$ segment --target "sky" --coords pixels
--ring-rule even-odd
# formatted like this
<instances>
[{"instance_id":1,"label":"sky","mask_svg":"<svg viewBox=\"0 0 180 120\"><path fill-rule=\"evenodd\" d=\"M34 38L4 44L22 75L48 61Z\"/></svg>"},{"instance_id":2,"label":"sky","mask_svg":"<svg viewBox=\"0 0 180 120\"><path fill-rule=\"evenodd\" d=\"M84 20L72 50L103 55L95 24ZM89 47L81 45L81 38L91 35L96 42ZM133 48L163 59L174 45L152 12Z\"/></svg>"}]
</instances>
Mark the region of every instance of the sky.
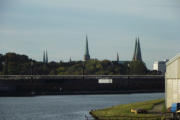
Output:
<instances>
[{"instance_id":1,"label":"sky","mask_svg":"<svg viewBox=\"0 0 180 120\"><path fill-rule=\"evenodd\" d=\"M149 69L152 69L152 65L154 61L160 61L166 59L170 59L180 52L180 1L178 0L0 0L0 53L4 54L8 52L14 52L27 55L35 60L42 61L43 57L43 51L47 49L48 51L49 61L69 61L70 56L72 60L82 60L85 50L85 41L86 35L88 35L89 49L91 58L96 58L100 60L108 59L109 60L116 60L116 54L119 53L120 60L132 60L134 50L135 38L139 35L143 60Z\"/></svg>"}]
</instances>

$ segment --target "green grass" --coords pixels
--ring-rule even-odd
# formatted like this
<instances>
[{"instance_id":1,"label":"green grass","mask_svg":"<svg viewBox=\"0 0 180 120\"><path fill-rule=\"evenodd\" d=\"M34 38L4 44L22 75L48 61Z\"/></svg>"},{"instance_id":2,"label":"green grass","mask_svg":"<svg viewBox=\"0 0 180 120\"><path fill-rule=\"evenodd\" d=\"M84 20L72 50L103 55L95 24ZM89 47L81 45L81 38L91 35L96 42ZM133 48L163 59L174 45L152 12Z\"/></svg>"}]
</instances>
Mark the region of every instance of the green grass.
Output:
<instances>
[{"instance_id":1,"label":"green grass","mask_svg":"<svg viewBox=\"0 0 180 120\"><path fill-rule=\"evenodd\" d=\"M153 106L157 105L158 104L164 104L164 99L157 99L159 100L154 100L142 102L133 103L129 104L119 105L104 109L98 110L96 110L90 111L90 115L91 114L96 118L99 120L115 120L112 118L115 118L119 120L124 119L124 120L128 120L128 117L127 118L119 117L120 116L127 116L132 117L130 119L136 120L133 118L140 117L154 117L153 120L156 120L161 119L158 114L137 114L131 113L131 109L136 109L140 108L141 109L152 110ZM138 118L138 120L144 120L148 118L141 118L143 119ZM164 110L163 108L162 111L158 111L161 112L165 111Z\"/></svg>"}]
</instances>

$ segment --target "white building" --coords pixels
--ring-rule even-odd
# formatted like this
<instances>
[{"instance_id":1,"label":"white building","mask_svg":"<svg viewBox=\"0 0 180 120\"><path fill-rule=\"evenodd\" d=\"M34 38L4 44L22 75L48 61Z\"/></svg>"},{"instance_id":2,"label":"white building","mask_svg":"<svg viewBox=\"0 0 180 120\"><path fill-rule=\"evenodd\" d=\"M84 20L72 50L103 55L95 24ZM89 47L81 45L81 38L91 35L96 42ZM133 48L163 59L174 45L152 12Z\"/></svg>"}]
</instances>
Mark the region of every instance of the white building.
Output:
<instances>
[{"instance_id":1,"label":"white building","mask_svg":"<svg viewBox=\"0 0 180 120\"><path fill-rule=\"evenodd\" d=\"M153 65L153 70L156 70L162 72L162 74L165 74L166 70L166 62L169 60L165 60L163 61L155 61Z\"/></svg>"},{"instance_id":2,"label":"white building","mask_svg":"<svg viewBox=\"0 0 180 120\"><path fill-rule=\"evenodd\" d=\"M166 67L165 82L165 94L166 106L167 108L171 107L172 103L180 103L180 54L176 56L166 63Z\"/></svg>"}]
</instances>

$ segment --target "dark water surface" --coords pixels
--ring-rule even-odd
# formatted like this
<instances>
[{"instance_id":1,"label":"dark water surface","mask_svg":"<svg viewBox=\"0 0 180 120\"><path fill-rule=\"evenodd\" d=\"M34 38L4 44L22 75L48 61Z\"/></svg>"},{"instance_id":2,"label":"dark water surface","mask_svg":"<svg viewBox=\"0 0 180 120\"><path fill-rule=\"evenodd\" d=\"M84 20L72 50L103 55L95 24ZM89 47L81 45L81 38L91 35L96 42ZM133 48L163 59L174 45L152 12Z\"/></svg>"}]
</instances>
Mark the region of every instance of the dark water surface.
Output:
<instances>
[{"instance_id":1,"label":"dark water surface","mask_svg":"<svg viewBox=\"0 0 180 120\"><path fill-rule=\"evenodd\" d=\"M164 97L164 93L152 93L148 94L132 94L110 95L74 95L52 96L47 96L25 97L0 97L0 120L85 120L85 115L88 115L88 112L92 109L98 109L107 107L119 104L123 104L140 101L150 100Z\"/></svg>"}]
</instances>

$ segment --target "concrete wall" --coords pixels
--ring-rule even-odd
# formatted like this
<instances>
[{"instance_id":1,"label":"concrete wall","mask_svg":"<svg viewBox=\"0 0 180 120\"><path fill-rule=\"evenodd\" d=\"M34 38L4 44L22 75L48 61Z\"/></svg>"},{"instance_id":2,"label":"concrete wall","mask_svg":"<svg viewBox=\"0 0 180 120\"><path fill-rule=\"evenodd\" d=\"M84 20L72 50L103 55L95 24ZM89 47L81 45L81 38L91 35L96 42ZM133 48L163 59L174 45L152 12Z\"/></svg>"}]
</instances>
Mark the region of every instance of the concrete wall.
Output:
<instances>
[{"instance_id":1,"label":"concrete wall","mask_svg":"<svg viewBox=\"0 0 180 120\"><path fill-rule=\"evenodd\" d=\"M166 106L167 108L171 107L172 103L180 103L180 55L177 55L177 56L173 58L166 64L166 68L165 83L165 92Z\"/></svg>"},{"instance_id":2,"label":"concrete wall","mask_svg":"<svg viewBox=\"0 0 180 120\"><path fill-rule=\"evenodd\" d=\"M10 76L6 77L0 76L0 86L15 86L16 90L16 92L22 92L22 91L26 92L30 92L32 91L37 93L52 92L60 92L60 88L62 93L80 93L84 92L91 93L120 93L125 92L123 93L138 92L163 92L164 90L164 76L84 76L82 79L82 76L74 76L76 77L68 76L45 76L39 77L34 75L33 79L29 79L29 77L25 76L18 77L18 79L14 79L14 77ZM102 84L97 81L100 79L112 79L112 83L106 83ZM22 79L22 78L26 78L27 79ZM5 92L3 91L2 91L3 94ZM0 93L1 94L1 90Z\"/></svg>"}]
</instances>

